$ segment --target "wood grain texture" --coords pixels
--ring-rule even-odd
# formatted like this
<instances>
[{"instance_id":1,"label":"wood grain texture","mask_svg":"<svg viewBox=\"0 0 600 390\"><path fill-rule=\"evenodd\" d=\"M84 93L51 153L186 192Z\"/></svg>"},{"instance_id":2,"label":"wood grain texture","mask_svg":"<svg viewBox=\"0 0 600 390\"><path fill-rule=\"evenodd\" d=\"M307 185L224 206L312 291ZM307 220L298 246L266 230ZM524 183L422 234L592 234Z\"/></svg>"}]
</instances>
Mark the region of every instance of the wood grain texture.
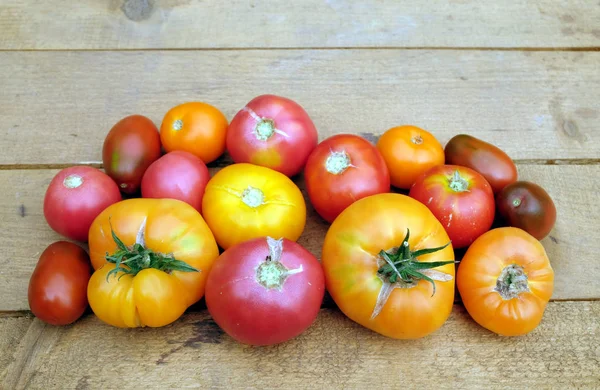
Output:
<instances>
[{"instance_id":1,"label":"wood grain texture","mask_svg":"<svg viewBox=\"0 0 600 390\"><path fill-rule=\"evenodd\" d=\"M15 360L15 351L26 333L33 320L32 316L22 316L20 317L0 317L0 383L2 383L6 377L9 365Z\"/></svg>"},{"instance_id":2,"label":"wood grain texture","mask_svg":"<svg viewBox=\"0 0 600 390\"><path fill-rule=\"evenodd\" d=\"M4 387L14 389L32 388L57 389L71 388L86 389L180 388L195 387L216 389L227 388L255 388L264 389L287 388L370 388L376 380L378 388L421 388L426 386L438 389L471 388L592 388L600 386L600 347L597 342L599 329L600 302L557 302L549 304L540 327L522 337L504 338L487 331L474 322L462 306L456 304L450 318L437 332L418 340L396 340L385 338L356 324L334 309L322 309L314 324L304 333L291 341L271 347L251 347L237 343L221 331L206 312L185 315L175 323L164 328L125 330L109 327L93 316L86 316L73 326L61 328L45 327L36 320L19 348L30 351L24 364L17 360L10 366Z\"/></svg>"},{"instance_id":3,"label":"wood grain texture","mask_svg":"<svg viewBox=\"0 0 600 390\"><path fill-rule=\"evenodd\" d=\"M600 212L597 208L588 206L595 202L600 189L600 165L576 166L572 165L539 166L535 165L518 165L520 176L523 180L531 180L546 188L555 201L558 211L557 223L554 229L543 242L556 274L553 300L600 298L600 263L596 260L600 247L600 232L597 228ZM50 243L63 238L51 230L44 219L42 206L45 190L57 170L9 170L0 172L0 182L11 184L0 187L0 217L4 227L0 236L0 271L0 311L28 310L27 293L28 281L41 253ZM314 211L306 196L302 177L294 179L303 192L308 206L308 218L305 230L299 242L320 259L322 243L328 226ZM215 173L218 168L212 168L211 173Z\"/></svg>"},{"instance_id":4,"label":"wood grain texture","mask_svg":"<svg viewBox=\"0 0 600 390\"><path fill-rule=\"evenodd\" d=\"M420 3L401 1L382 1L356 2L348 0L267 1L235 0L226 3L194 0L83 0L75 2L22 0L8 0L0 4L0 49L119 49L142 48L198 48L351 47L579 47L600 46L600 9L595 1L578 0L557 2L549 0L524 1L510 0L498 3L463 0L436 0Z\"/></svg>"},{"instance_id":5,"label":"wood grain texture","mask_svg":"<svg viewBox=\"0 0 600 390\"><path fill-rule=\"evenodd\" d=\"M429 130L443 143L459 132L471 133L502 147L513 159L553 159L598 158L600 154L600 110L595 102L600 101L600 52L495 52L375 50L291 51L53 52L0 52L3 70L0 74L0 148L13 152L0 155L0 164L65 164L100 161L103 140L112 126L124 116L136 113L148 116L158 125L171 107L186 101L201 100L219 107L229 120L253 97L267 92L289 97L303 105L315 122L321 138L341 132L379 135L391 127L403 124L414 124Z\"/></svg>"}]
</instances>

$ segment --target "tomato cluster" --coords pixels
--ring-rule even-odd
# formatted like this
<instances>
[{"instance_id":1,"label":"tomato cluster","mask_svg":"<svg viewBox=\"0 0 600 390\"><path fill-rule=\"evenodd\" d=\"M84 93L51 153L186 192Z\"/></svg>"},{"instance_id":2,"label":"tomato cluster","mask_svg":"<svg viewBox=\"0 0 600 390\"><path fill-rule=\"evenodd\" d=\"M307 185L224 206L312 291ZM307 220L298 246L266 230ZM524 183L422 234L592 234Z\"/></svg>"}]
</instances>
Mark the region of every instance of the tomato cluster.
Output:
<instances>
[{"instance_id":1,"label":"tomato cluster","mask_svg":"<svg viewBox=\"0 0 600 390\"><path fill-rule=\"evenodd\" d=\"M506 153L487 142L465 134L455 136L444 147L432 133L415 126L396 126L384 132L375 143L355 134L337 134L318 142L317 128L303 107L289 98L264 94L251 100L229 122L218 108L203 102L187 102L169 109L159 128L146 116L134 115L119 120L107 134L102 150L104 170L79 165L60 171L49 184L44 201L44 214L50 227L70 240L89 243L89 254L73 242L61 241L50 245L41 256L30 280L29 300L32 313L50 324L63 325L77 321L88 305L100 320L117 327L164 326L176 320L204 296L209 313L225 332L243 344L266 345L284 342L303 333L316 320L326 289L345 316L384 336L403 339L424 337L443 325L452 311L456 285L468 312L478 324L501 335L525 334L538 326L553 290L553 271L540 240L553 229L557 211L548 193L536 183L519 181L516 166ZM329 226L324 241L320 261L297 241L305 230L308 203ZM227 152L233 162L211 175L208 167ZM468 248L456 272L454 249ZM295 182L300 173L304 176L307 200Z\"/></svg>"}]
</instances>

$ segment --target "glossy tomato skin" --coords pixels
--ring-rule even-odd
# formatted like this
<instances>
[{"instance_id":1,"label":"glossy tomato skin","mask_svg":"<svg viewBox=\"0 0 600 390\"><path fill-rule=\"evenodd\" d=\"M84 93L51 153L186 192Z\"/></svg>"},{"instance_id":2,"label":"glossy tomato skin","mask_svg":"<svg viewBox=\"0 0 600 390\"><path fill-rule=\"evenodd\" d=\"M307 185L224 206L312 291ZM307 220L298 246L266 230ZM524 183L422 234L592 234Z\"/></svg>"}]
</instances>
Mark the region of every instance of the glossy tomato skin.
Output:
<instances>
[{"instance_id":1,"label":"glossy tomato skin","mask_svg":"<svg viewBox=\"0 0 600 390\"><path fill-rule=\"evenodd\" d=\"M113 178L123 193L130 194L136 193L139 189L144 172L150 164L160 157L161 151L160 135L157 128L150 119L142 115L132 115L122 119L113 126L105 139L102 152L104 169L109 176Z\"/></svg>"},{"instance_id":2,"label":"glossy tomato skin","mask_svg":"<svg viewBox=\"0 0 600 390\"><path fill-rule=\"evenodd\" d=\"M265 236L286 238L296 242L304 230L306 222L306 205L301 192L294 182L283 174L269 168L246 163L236 163L223 168L212 177L206 187L202 208L204 217L213 232L220 247L226 249L234 245L250 239Z\"/></svg>"},{"instance_id":3,"label":"glossy tomato skin","mask_svg":"<svg viewBox=\"0 0 600 390\"><path fill-rule=\"evenodd\" d=\"M405 125L391 128L386 131L378 140L376 145L383 157L389 170L391 179L391 184L395 187L406 190L409 189L419 176L432 167L444 164L444 151L442 146L438 140L429 132L416 126Z\"/></svg>"},{"instance_id":4,"label":"glossy tomato skin","mask_svg":"<svg viewBox=\"0 0 600 390\"><path fill-rule=\"evenodd\" d=\"M50 227L58 233L70 239L82 242L87 241L89 228L96 216L107 207L121 200L122 196L115 182L103 172L95 168L84 166L74 166L59 171L51 181L44 197L44 216Z\"/></svg>"},{"instance_id":5,"label":"glossy tomato skin","mask_svg":"<svg viewBox=\"0 0 600 390\"><path fill-rule=\"evenodd\" d=\"M522 229L511 227L502 227L488 231L477 239L469 248L462 259L457 272L457 285L463 304L473 319L483 327L499 335L514 336L526 334L536 328L542 320L543 314L554 289L554 272L544 248L540 242ZM499 283L498 278L511 282L509 283ZM504 273L514 273L509 278L505 278Z\"/></svg>"},{"instance_id":6,"label":"glossy tomato skin","mask_svg":"<svg viewBox=\"0 0 600 390\"><path fill-rule=\"evenodd\" d=\"M95 271L89 281L87 292L90 306L98 318L108 324L118 327L160 327L171 323L178 319L188 307L201 299L204 295L206 279L214 262L219 256L218 246L212 233L199 212L187 203L173 199L147 199L135 198L121 201L107 208L94 220L89 233L89 246L91 263ZM177 271L167 272L154 268L145 268L134 276L120 272L109 277L109 273L116 265L108 262L104 256L116 254L118 247L111 235L113 231L127 247L133 247L143 232L142 246L160 254L167 255L171 254L175 258L198 270L198 272L189 272Z\"/></svg>"},{"instance_id":7,"label":"glossy tomato skin","mask_svg":"<svg viewBox=\"0 0 600 390\"><path fill-rule=\"evenodd\" d=\"M31 276L28 289L28 299L30 308L33 314L41 320L52 325L64 325L71 324L82 316L86 309L88 304L86 292L88 282L91 275L91 268L89 256L82 248L75 244L64 241L59 241L49 245L42 253Z\"/></svg>"},{"instance_id":8,"label":"glossy tomato skin","mask_svg":"<svg viewBox=\"0 0 600 390\"><path fill-rule=\"evenodd\" d=\"M449 241L449 237L433 214L421 203L405 195L394 193L373 195L359 200L345 209L331 225L325 237L322 252L322 264L325 274L327 290L343 313L357 323L385 336L398 339L413 339L423 337L437 330L445 323L453 308L455 285L454 280L455 268L453 263L434 268L447 276L447 280L435 282L436 290L434 295L432 284L422 279L414 287L393 289L378 315L373 317L384 282L377 273L381 263L379 253L382 249L387 251L399 246L410 228L409 246L414 250L445 246ZM421 262L454 261L452 244L439 251L418 257Z\"/></svg>"},{"instance_id":9,"label":"glossy tomato skin","mask_svg":"<svg viewBox=\"0 0 600 390\"><path fill-rule=\"evenodd\" d=\"M445 156L446 164L465 166L471 168L483 175L490 184L495 195L507 185L516 181L518 177L518 172L516 166L510 157L503 151L494 145L472 136L465 134L459 134L454 137L446 144L445 151Z\"/></svg>"},{"instance_id":10,"label":"glossy tomato skin","mask_svg":"<svg viewBox=\"0 0 600 390\"><path fill-rule=\"evenodd\" d=\"M367 196L390 191L390 178L388 169L379 151L367 140L359 136L351 134L338 134L324 140L315 148L308 158L304 173L307 191L311 203L319 215L330 223L347 207L355 201Z\"/></svg>"},{"instance_id":11,"label":"glossy tomato skin","mask_svg":"<svg viewBox=\"0 0 600 390\"><path fill-rule=\"evenodd\" d=\"M409 196L419 201L427 206L441 223L451 239L454 249L463 248L469 245L479 236L489 230L494 221L495 213L495 199L490 185L483 176L470 168L452 165L443 165L432 168L418 178L411 188Z\"/></svg>"},{"instance_id":12,"label":"glossy tomato skin","mask_svg":"<svg viewBox=\"0 0 600 390\"><path fill-rule=\"evenodd\" d=\"M254 345L270 345L287 341L304 332L314 321L318 315L325 291L324 278L321 266L315 257L301 245L283 238L281 257L279 261L286 269L287 275L281 285L267 286L261 283L259 276L261 267L268 262L274 262L266 237L259 237L236 245L226 250L215 263L207 281L206 292L206 302L208 310L215 321L226 333L239 342Z\"/></svg>"},{"instance_id":13,"label":"glossy tomato skin","mask_svg":"<svg viewBox=\"0 0 600 390\"><path fill-rule=\"evenodd\" d=\"M526 181L518 181L507 186L497 195L496 200L497 208L498 212L509 225L520 228L526 231L537 239L541 240L548 235L554 226L556 219L556 208L551 197L542 187L535 183Z\"/></svg>"},{"instance_id":14,"label":"glossy tomato skin","mask_svg":"<svg viewBox=\"0 0 600 390\"><path fill-rule=\"evenodd\" d=\"M146 171L143 177L141 188L143 198L168 198L177 199L186 202L200 212L202 207L202 200L206 186L210 178L210 174L206 165L202 160L189 152L179 151L174 151L166 154L154 162Z\"/></svg>"},{"instance_id":15,"label":"glossy tomato skin","mask_svg":"<svg viewBox=\"0 0 600 390\"><path fill-rule=\"evenodd\" d=\"M171 108L165 115L162 122L160 132L160 138L164 148L168 152L177 150L186 151L195 155L207 164L215 160L225 152L225 143L228 123L224 114L216 107L204 102L186 102Z\"/></svg>"},{"instance_id":16,"label":"glossy tomato skin","mask_svg":"<svg viewBox=\"0 0 600 390\"><path fill-rule=\"evenodd\" d=\"M318 140L317 129L306 111L299 104L292 100L284 97L268 94L258 96L253 99L242 109L237 113L230 123L227 134L227 149L233 160L237 163L250 163L270 168L282 173L289 177L296 175L302 170L311 151L317 146Z\"/></svg>"}]
</instances>

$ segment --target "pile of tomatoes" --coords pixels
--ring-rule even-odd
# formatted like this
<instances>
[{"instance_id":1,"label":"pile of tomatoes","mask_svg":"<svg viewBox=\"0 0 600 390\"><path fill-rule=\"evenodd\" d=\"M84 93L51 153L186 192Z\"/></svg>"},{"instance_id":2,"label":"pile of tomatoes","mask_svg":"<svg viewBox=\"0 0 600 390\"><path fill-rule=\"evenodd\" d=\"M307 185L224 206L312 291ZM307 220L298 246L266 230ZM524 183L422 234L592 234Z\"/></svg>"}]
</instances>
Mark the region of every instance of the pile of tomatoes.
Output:
<instances>
[{"instance_id":1,"label":"pile of tomatoes","mask_svg":"<svg viewBox=\"0 0 600 390\"><path fill-rule=\"evenodd\" d=\"M461 133L443 146L430 132L414 126L398 126L385 131L375 144L356 134L338 134L318 142L318 132L308 113L297 103L282 96L262 95L250 100L230 121L210 103L192 102L175 106L166 113L159 128L146 116L134 115L122 119L107 133L102 150L104 171L83 165L63 169L52 179L44 198L44 215L50 227L72 241L53 242L42 254L28 284L31 311L42 320L58 326L75 322L89 306L99 319L116 327L165 326L177 320L194 303L204 297L208 311L219 326L235 340L256 346L284 342L304 332L316 320L326 289L342 312L354 321L387 337L407 339L426 336L442 326L452 311L456 284L467 311L478 324L500 335L523 335L538 326L553 290L553 270L540 240L550 232L556 219L555 205L545 190L532 182L519 181L515 164L503 151L484 141ZM329 225L319 260L297 242L306 226L307 204L293 178L304 175L308 201ZM234 161L211 176L207 167L227 152ZM454 249L467 248L457 272ZM89 243L89 253L73 242Z\"/></svg>"}]
</instances>

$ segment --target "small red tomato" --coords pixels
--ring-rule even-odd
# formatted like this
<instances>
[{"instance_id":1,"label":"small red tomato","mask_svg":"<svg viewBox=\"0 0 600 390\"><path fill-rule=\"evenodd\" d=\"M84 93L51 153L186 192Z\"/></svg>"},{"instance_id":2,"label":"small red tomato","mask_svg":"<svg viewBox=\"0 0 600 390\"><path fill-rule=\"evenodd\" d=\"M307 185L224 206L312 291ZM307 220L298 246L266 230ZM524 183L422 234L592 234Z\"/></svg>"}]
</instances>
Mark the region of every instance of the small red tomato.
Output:
<instances>
[{"instance_id":1,"label":"small red tomato","mask_svg":"<svg viewBox=\"0 0 600 390\"><path fill-rule=\"evenodd\" d=\"M29 281L28 294L28 301L32 313L41 320L52 325L67 325L81 317L88 305L87 294L87 285L91 275L91 264L88 254L78 245L64 241L58 241L48 246L41 255Z\"/></svg>"},{"instance_id":2,"label":"small red tomato","mask_svg":"<svg viewBox=\"0 0 600 390\"><path fill-rule=\"evenodd\" d=\"M141 187L142 197L147 198L168 198L177 199L186 202L200 212L202 207L202 200L206 186L210 178L208 168L202 160L189 152L181 151L174 151L166 154L151 164L144 174Z\"/></svg>"},{"instance_id":3,"label":"small red tomato","mask_svg":"<svg viewBox=\"0 0 600 390\"><path fill-rule=\"evenodd\" d=\"M357 200L372 195L390 191L390 176L388 168L382 156L375 146L365 139L359 136L351 134L338 134L323 140L311 154L307 162L304 173L307 191L310 201L319 215L330 223L346 208Z\"/></svg>"},{"instance_id":4,"label":"small red tomato","mask_svg":"<svg viewBox=\"0 0 600 390\"><path fill-rule=\"evenodd\" d=\"M64 169L57 173L50 183L44 198L44 216L50 227L58 233L71 239L83 242L87 242L89 229L94 219L108 206L122 200L121 194L115 182L103 172L95 168L84 166L75 166Z\"/></svg>"},{"instance_id":5,"label":"small red tomato","mask_svg":"<svg viewBox=\"0 0 600 390\"><path fill-rule=\"evenodd\" d=\"M548 193L540 186L534 183L526 181L518 181L507 186L496 196L496 203L498 212L507 223L511 226L520 228L526 231L538 240L541 240L548 235L554 226L556 219L556 208L552 199Z\"/></svg>"},{"instance_id":6,"label":"small red tomato","mask_svg":"<svg viewBox=\"0 0 600 390\"><path fill-rule=\"evenodd\" d=\"M517 167L509 156L499 148L478 138L465 134L459 134L452 138L445 146L445 162L449 165L458 165L468 167L478 172L487 180L495 194L507 185L516 181L518 177Z\"/></svg>"},{"instance_id":7,"label":"small red tomato","mask_svg":"<svg viewBox=\"0 0 600 390\"><path fill-rule=\"evenodd\" d=\"M149 118L141 115L132 115L122 119L113 126L106 138L103 145L103 165L106 172L117 184L123 193L130 194L136 193L139 189L144 172L150 164L161 156L161 146L160 135L156 126Z\"/></svg>"},{"instance_id":8,"label":"small red tomato","mask_svg":"<svg viewBox=\"0 0 600 390\"><path fill-rule=\"evenodd\" d=\"M318 143L318 133L311 119L304 109L297 103L287 98L273 95L262 95L253 99L233 117L227 131L226 148L235 163L250 163L270 168L280 172L290 177L299 173L303 168L309 155Z\"/></svg>"},{"instance_id":9,"label":"small red tomato","mask_svg":"<svg viewBox=\"0 0 600 390\"><path fill-rule=\"evenodd\" d=\"M277 240L267 237L261 237L245 241L227 249L215 262L207 279L205 298L208 310L214 320L226 333L239 342L254 345L270 345L287 341L304 332L315 320L319 312L325 289L324 273L319 262L312 254L299 244L284 238Z\"/></svg>"},{"instance_id":10,"label":"small red tomato","mask_svg":"<svg viewBox=\"0 0 600 390\"><path fill-rule=\"evenodd\" d=\"M419 177L410 189L409 196L425 204L442 224L451 240L454 248L462 248L468 246L477 238L490 229L494 220L495 212L495 206L494 195L490 185L482 175L472 169L466 167L450 165L442 165L432 168Z\"/></svg>"}]
</instances>

